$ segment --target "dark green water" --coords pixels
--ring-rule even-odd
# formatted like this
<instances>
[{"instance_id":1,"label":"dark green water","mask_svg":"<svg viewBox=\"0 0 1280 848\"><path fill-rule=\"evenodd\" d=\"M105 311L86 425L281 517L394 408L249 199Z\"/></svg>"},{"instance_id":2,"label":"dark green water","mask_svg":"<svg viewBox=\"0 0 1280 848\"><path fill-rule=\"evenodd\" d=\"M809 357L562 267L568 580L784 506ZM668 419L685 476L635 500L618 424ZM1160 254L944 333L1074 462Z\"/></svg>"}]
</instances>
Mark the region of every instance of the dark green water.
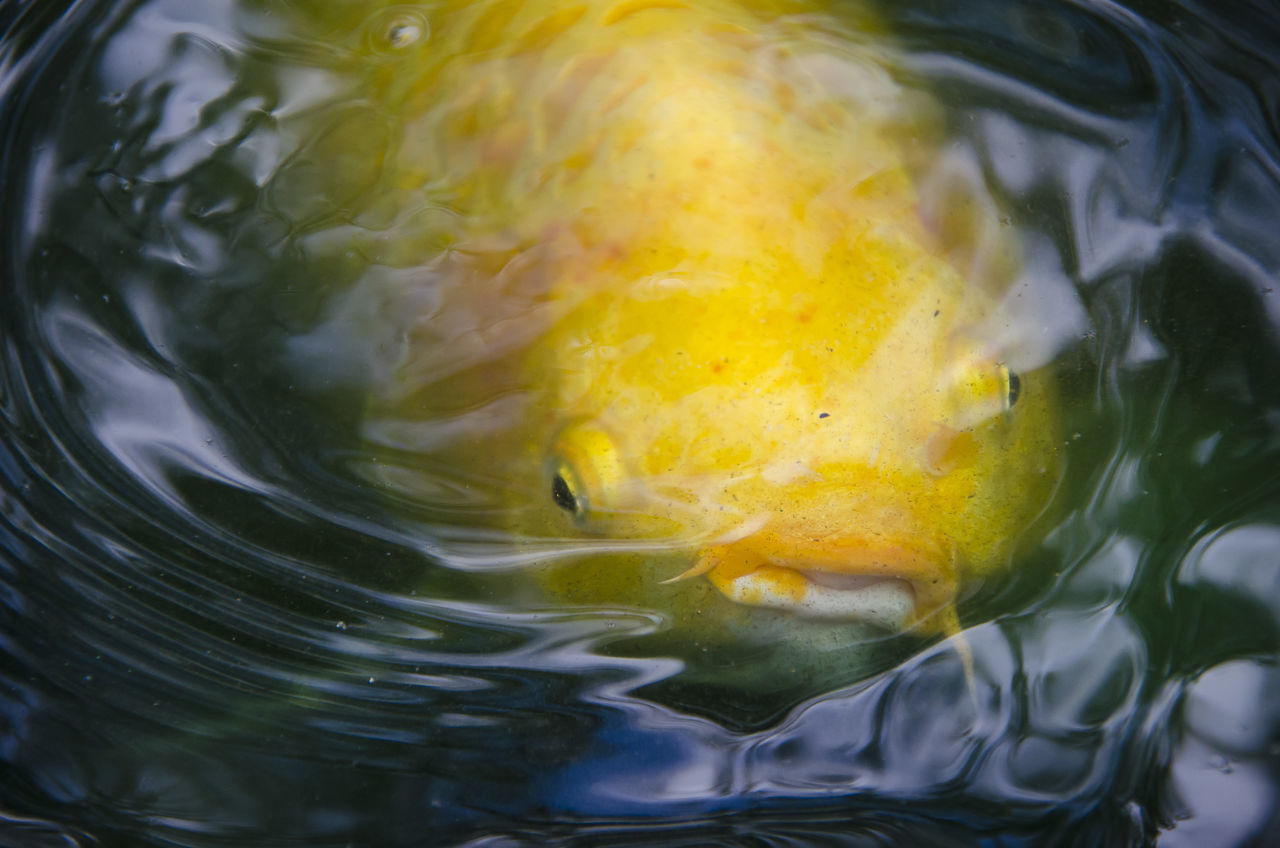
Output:
<instances>
[{"instance_id":1,"label":"dark green water","mask_svg":"<svg viewBox=\"0 0 1280 848\"><path fill-rule=\"evenodd\" d=\"M378 347L342 325L391 225L369 201L377 158L401 127L326 67L357 35L293 26L293 4L173 1L0 3L0 344L0 846L585 845L1268 845L1280 840L1280 675L1280 290L1280 16L1260 5L917 2L884 9L905 54L903 77L936 93L949 111L948 166L990 186L1026 235L1028 271L1049 312L1064 394L1067 474L1051 521L1017 573L961 608L978 674L970 700L954 650L904 638L880 646L875 674L802 665L714 680L705 671L722 663L666 643L658 611L522 607L511 594L510 548L465 520L486 505L452 469L434 469L442 491L434 508L390 510L362 473L362 390L382 363Z\"/></svg>"}]
</instances>

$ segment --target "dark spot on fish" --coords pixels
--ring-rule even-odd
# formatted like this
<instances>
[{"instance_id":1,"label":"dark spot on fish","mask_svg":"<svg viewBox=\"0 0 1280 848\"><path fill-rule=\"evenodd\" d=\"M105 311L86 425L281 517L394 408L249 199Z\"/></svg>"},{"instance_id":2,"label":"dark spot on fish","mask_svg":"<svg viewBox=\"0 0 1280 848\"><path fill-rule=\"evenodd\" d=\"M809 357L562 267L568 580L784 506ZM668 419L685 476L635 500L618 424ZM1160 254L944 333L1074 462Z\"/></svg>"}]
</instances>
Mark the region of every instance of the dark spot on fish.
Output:
<instances>
[{"instance_id":1,"label":"dark spot on fish","mask_svg":"<svg viewBox=\"0 0 1280 848\"><path fill-rule=\"evenodd\" d=\"M830 417L830 414L826 412L821 412L818 417L821 419L824 419Z\"/></svg>"}]
</instances>

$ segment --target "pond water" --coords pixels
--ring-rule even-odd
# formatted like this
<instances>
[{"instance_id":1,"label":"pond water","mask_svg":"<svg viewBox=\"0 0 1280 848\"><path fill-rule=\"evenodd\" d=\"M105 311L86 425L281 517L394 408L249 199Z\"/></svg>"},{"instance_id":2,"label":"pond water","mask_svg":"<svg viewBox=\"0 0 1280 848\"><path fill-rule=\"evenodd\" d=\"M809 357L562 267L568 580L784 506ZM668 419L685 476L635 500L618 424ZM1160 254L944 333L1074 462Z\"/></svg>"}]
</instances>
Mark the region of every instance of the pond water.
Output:
<instances>
[{"instance_id":1,"label":"pond water","mask_svg":"<svg viewBox=\"0 0 1280 848\"><path fill-rule=\"evenodd\" d=\"M0 844L20 846L429 845L1264 845L1280 837L1280 338L1280 238L1280 21L1262 4L915 1L877 6L898 82L941 103L940 165L991 192L1023 247L1023 290L1053 338L1051 371L1060 391L1063 478L1011 570L960 603L964 645L911 634L884 637L707 603L708 612L770 622L761 641L704 640L673 624L660 606L568 603L525 592L530 551L490 524L486 481L428 455L407 459L420 500L374 473L390 463L370 436L370 405L402 303L372 297L446 248L443 206L386 198L389 164L411 125L389 99L430 55L439 24L432 6L244 0L0 3L0 286ZM795 626L812 636L798 648L779 635ZM861 14L835 3L824 12L837 22Z\"/></svg>"}]
</instances>

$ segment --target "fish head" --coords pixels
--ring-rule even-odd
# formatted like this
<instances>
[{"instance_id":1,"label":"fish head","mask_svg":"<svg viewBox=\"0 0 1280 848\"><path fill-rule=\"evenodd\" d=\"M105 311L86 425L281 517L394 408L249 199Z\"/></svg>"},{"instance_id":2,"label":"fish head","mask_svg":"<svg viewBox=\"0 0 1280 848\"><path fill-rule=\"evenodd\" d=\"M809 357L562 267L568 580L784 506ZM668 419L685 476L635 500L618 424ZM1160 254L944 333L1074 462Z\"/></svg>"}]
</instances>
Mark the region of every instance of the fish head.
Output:
<instances>
[{"instance_id":1,"label":"fish head","mask_svg":"<svg viewBox=\"0 0 1280 848\"><path fill-rule=\"evenodd\" d=\"M672 579L705 578L730 601L821 618L859 620L889 629L955 630L955 604L964 585L1007 564L1018 535L1042 508L1055 474L1052 384L1041 372L1018 373L1006 362L994 304L946 263L899 235L863 239L855 255L832 256L815 274L782 256L728 276L685 265L686 273L661 273L598 286L548 334L543 372L555 375L554 404L559 421L545 453L544 498L570 532L613 538L661 539L684 552L691 565Z\"/></svg>"},{"instance_id":2,"label":"fish head","mask_svg":"<svg viewBox=\"0 0 1280 848\"><path fill-rule=\"evenodd\" d=\"M704 581L733 602L827 618L870 621L887 628L954 629L956 600L971 582L1008 564L1019 534L1042 509L1055 476L1052 381L1012 357L1015 330L1000 318L1000 268L1017 266L1016 255L986 275L955 261L977 220L949 201L932 214L917 190L918 161L933 149L935 108L896 82L867 26L841 48L805 4L578 3L553 13L548 4L529 3L498 14L485 4L461 4L432 36L446 62L410 87L400 111L416 116L395 185L425 187L450 212L440 242L449 246L406 286L422 302L388 323L402 356L369 414L369 441L393 448L378 477L414 489L396 466L397 455L434 452L482 480L502 480L496 518L538 556L562 540L594 539L607 552L638 539L644 551L669 550L683 563L665 577ZM550 566L546 585L566 598L641 602L656 556L633 568Z\"/></svg>"}]
</instances>

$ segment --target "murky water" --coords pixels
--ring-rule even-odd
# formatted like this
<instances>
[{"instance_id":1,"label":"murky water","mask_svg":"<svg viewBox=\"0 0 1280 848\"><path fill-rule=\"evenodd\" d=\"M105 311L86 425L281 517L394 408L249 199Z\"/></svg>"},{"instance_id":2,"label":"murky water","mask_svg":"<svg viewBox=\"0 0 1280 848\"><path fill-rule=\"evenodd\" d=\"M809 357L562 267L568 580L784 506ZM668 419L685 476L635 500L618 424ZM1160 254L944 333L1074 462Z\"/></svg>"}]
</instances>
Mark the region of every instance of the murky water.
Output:
<instances>
[{"instance_id":1,"label":"murky water","mask_svg":"<svg viewBox=\"0 0 1280 848\"><path fill-rule=\"evenodd\" d=\"M895 71L905 85L934 92L946 112L940 169L988 186L1021 236L1036 314L1049 315L1062 397L1065 479L1016 569L960 606L975 673L972 695L953 646L910 636L874 639L852 654L840 628L811 625L807 649L692 641L656 607L556 604L526 592L521 549L479 517L493 509L481 482L424 454L405 466L437 488L415 501L372 481L367 398L384 364L388 305L368 296L389 269L411 272L443 247L420 236L449 230L436 207L388 199L380 169L405 128L381 97L431 54L432 9L410 5L370 9L354 31L351 3L302 12L286 2L0 3L4 294L0 406L0 845L848 844L853 845L1248 845L1274 841L1280 770L1280 366L1280 239L1280 27L1265 7L1217 9L1186 4L912 3L878 9L896 44Z\"/></svg>"}]
</instances>

